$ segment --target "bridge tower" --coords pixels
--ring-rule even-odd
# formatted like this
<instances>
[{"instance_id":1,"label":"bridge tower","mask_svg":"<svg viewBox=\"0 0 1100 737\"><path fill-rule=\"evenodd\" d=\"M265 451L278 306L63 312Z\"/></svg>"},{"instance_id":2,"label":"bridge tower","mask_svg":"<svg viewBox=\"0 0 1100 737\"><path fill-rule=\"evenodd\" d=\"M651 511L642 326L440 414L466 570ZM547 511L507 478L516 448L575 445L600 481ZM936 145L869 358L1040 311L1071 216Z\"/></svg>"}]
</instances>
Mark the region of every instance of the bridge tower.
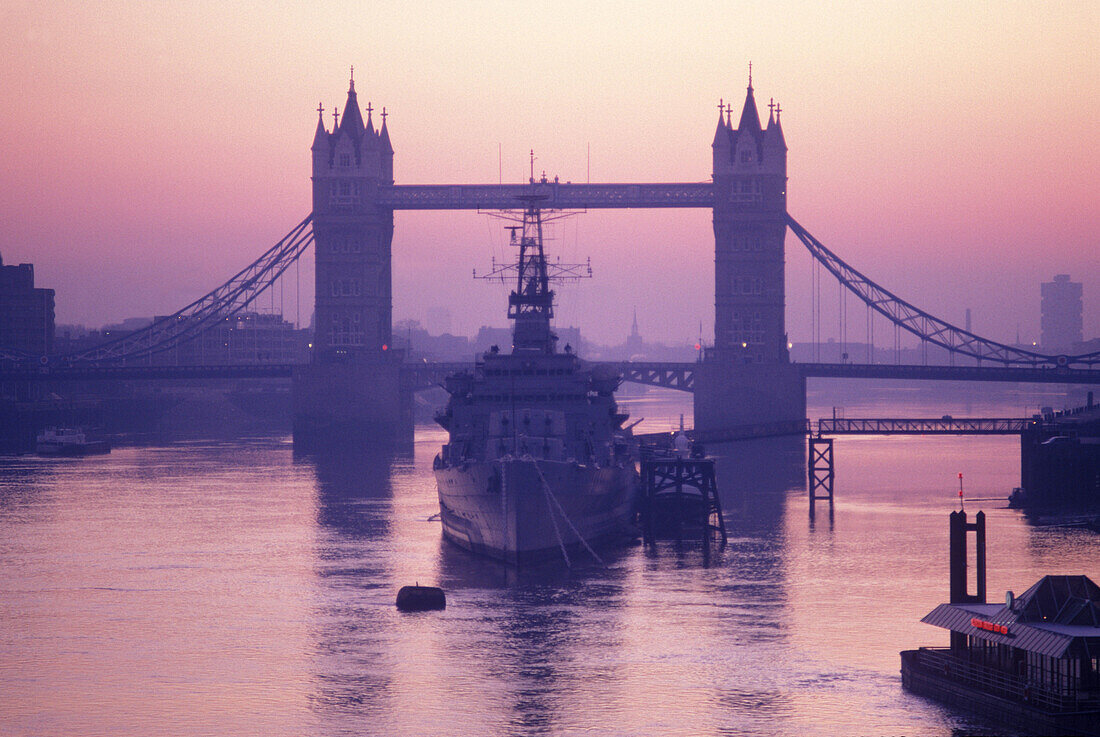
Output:
<instances>
[{"instance_id":1,"label":"bridge tower","mask_svg":"<svg viewBox=\"0 0 1100 737\"><path fill-rule=\"evenodd\" d=\"M374 129L373 109L368 102L365 121L351 77L342 117L334 109L332 131L326 128L322 105L318 107L318 120L311 149L312 157L313 228L316 265L314 333L310 364L297 372L294 381L295 402L294 423L296 441L359 430L367 431L411 425L411 394L400 391L400 356L392 348L391 248L393 229L393 211L375 206L377 187L393 184L393 152L383 108L381 128Z\"/></svg>"},{"instance_id":2,"label":"bridge tower","mask_svg":"<svg viewBox=\"0 0 1100 737\"><path fill-rule=\"evenodd\" d=\"M730 106L721 108L712 147L714 192L713 225L715 237L715 342L696 373L695 425L700 430L761 422L802 421L805 417L805 384L796 368L790 365L785 324L784 242L786 231L787 150L778 106L770 103L767 126L761 126L750 73L746 96L737 126L732 125Z\"/></svg>"}]
</instances>

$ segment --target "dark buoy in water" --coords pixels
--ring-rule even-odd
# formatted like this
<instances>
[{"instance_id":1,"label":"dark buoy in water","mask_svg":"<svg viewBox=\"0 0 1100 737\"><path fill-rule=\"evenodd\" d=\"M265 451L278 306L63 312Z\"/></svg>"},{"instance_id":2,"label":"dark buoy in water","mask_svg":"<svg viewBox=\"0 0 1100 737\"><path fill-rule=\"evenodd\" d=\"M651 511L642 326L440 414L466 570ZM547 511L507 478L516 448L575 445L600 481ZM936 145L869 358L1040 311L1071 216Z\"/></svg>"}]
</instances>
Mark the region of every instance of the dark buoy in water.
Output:
<instances>
[{"instance_id":1,"label":"dark buoy in water","mask_svg":"<svg viewBox=\"0 0 1100 737\"><path fill-rule=\"evenodd\" d=\"M423 586L416 585L402 587L397 594L396 605L398 610L407 612L416 611L443 610L447 606L444 591L437 587Z\"/></svg>"}]
</instances>

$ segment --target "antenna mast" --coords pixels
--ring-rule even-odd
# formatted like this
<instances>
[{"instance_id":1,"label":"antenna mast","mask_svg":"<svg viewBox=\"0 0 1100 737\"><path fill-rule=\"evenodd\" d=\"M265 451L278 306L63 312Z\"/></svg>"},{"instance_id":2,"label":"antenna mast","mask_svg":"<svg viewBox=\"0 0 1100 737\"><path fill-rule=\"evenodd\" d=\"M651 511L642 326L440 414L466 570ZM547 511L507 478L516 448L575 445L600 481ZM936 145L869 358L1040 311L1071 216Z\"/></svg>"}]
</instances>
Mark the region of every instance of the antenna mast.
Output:
<instances>
[{"instance_id":1,"label":"antenna mast","mask_svg":"<svg viewBox=\"0 0 1100 737\"><path fill-rule=\"evenodd\" d=\"M514 278L514 288L509 297L508 318L514 321L513 344L514 352L554 353L554 343L556 339L551 330L554 292L550 287L551 283L563 283L592 276L590 261L582 264L549 263L545 254L543 224L575 214L556 211L545 211L537 205L542 196L525 197L526 205L522 212L508 211L488 214L517 224L506 226L511 233L510 244L519 249L517 262L506 265L494 265L489 274L474 277L505 282Z\"/></svg>"}]
</instances>

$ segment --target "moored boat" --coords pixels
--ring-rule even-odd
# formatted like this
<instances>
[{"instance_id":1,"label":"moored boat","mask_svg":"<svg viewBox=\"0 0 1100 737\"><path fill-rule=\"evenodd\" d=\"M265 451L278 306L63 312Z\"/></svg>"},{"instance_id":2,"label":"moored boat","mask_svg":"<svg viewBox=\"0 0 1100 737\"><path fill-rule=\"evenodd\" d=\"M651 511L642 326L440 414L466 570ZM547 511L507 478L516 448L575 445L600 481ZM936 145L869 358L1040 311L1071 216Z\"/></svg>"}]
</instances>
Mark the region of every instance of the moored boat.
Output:
<instances>
[{"instance_id":1,"label":"moored boat","mask_svg":"<svg viewBox=\"0 0 1100 737\"><path fill-rule=\"evenodd\" d=\"M36 451L39 455L50 456L82 456L109 453L111 449L110 442L100 439L90 439L83 430L72 428L47 428L37 436L36 445Z\"/></svg>"}]
</instances>

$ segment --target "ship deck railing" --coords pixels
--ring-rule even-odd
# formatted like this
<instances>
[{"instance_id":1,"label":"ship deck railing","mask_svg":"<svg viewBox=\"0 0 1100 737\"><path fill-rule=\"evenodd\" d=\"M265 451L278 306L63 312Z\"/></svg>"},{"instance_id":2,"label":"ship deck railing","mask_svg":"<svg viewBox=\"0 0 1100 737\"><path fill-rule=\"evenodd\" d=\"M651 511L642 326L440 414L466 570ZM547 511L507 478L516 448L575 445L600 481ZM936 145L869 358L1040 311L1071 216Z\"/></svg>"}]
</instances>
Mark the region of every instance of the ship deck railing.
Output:
<instances>
[{"instance_id":1,"label":"ship deck railing","mask_svg":"<svg viewBox=\"0 0 1100 737\"><path fill-rule=\"evenodd\" d=\"M971 686L983 692L1013 700L1027 703L1044 711L1062 713L1100 710L1100 693L1075 691L1071 692L1056 691L990 666L960 658L954 655L950 648L921 647L916 653L916 665L923 670L941 674L945 679Z\"/></svg>"}]
</instances>

